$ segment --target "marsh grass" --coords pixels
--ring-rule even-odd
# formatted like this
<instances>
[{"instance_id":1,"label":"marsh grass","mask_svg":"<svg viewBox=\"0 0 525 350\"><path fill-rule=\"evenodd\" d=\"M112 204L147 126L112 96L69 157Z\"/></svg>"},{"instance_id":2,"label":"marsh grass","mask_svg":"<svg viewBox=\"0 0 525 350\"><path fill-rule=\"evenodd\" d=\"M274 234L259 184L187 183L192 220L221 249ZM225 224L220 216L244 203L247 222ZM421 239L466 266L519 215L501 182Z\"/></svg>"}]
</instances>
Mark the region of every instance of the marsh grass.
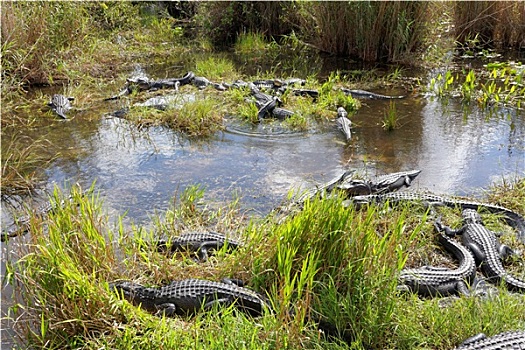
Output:
<instances>
[{"instance_id":1,"label":"marsh grass","mask_svg":"<svg viewBox=\"0 0 525 350\"><path fill-rule=\"evenodd\" d=\"M19 134L14 134L11 139L2 138L1 161L1 176L2 180L0 186L2 201L8 201L32 194L37 188L39 183L42 179L43 175L40 170L43 164L51 162L57 155L49 155L45 150L49 143L47 140L33 141Z\"/></svg>"},{"instance_id":2,"label":"marsh grass","mask_svg":"<svg viewBox=\"0 0 525 350\"><path fill-rule=\"evenodd\" d=\"M315 327L320 320L334 325L340 338L350 342L353 349L376 348L451 348L473 334L483 331L490 335L525 326L524 296L500 290L499 295L488 299L465 297L449 300L443 309L441 299L421 299L409 294L400 294L396 289L398 271L405 266L423 264L410 256L419 250L435 247L433 229L427 208L418 205L380 206L372 205L359 210L342 207L342 198L314 199L306 202L303 210L277 224L272 218L246 220L234 198L230 205L214 208L206 204L204 188L192 186L182 192L163 218L159 217L151 231L138 227L125 228L119 219L112 229L107 217L101 213L101 203L93 188L85 193L78 187L71 188L72 201L50 214L45 226L40 218L32 221L30 244L8 242L19 259L7 261L6 279L15 287L15 305L10 311L16 328L25 345L50 348L80 347L93 350L104 346L116 349L174 347L184 346L209 349L238 348L240 342L247 348L349 348L343 341L322 336ZM107 289L107 282L127 278L148 285L161 285L180 278L203 278L218 280L223 277L241 278L252 288L268 296L275 310L254 320L232 309L204 312L194 317L168 319L152 315L119 298ZM245 246L230 253L220 252L204 263L198 263L183 254L169 257L155 251L149 243L160 235L176 235L191 229L212 229L236 234L245 241ZM502 202L523 195L522 182L494 192ZM457 222L458 213L453 208L438 212L447 224ZM51 200L59 202L65 196L56 189Z\"/></svg>"},{"instance_id":3,"label":"marsh grass","mask_svg":"<svg viewBox=\"0 0 525 350\"><path fill-rule=\"evenodd\" d=\"M150 107L137 106L131 107L126 119L134 123L140 129L156 126L164 126L182 133L187 136L192 137L208 137L222 129L224 112L222 104L219 100L212 98L206 98L184 103L179 109L169 105L165 110L161 110Z\"/></svg>"},{"instance_id":4,"label":"marsh grass","mask_svg":"<svg viewBox=\"0 0 525 350\"><path fill-rule=\"evenodd\" d=\"M196 75L205 77L213 82L232 81L239 76L232 61L226 58L212 56L206 59L198 60L196 63L196 67L195 71Z\"/></svg>"},{"instance_id":5,"label":"marsh grass","mask_svg":"<svg viewBox=\"0 0 525 350\"><path fill-rule=\"evenodd\" d=\"M524 44L525 36L525 7L523 3L510 1L500 1L496 2L488 1L468 1L466 2L459 2L454 4L454 13L455 35L457 41L465 48L473 50L482 47L512 47L519 48ZM475 42L471 38L476 38Z\"/></svg>"},{"instance_id":6,"label":"marsh grass","mask_svg":"<svg viewBox=\"0 0 525 350\"><path fill-rule=\"evenodd\" d=\"M345 3L341 2L309 3L300 3L299 8L302 32L307 39L320 49L327 52L347 55L367 61L397 61L417 49L421 42L423 35L427 4L402 1L394 4L378 2L374 3L357 2Z\"/></svg>"},{"instance_id":7,"label":"marsh grass","mask_svg":"<svg viewBox=\"0 0 525 350\"><path fill-rule=\"evenodd\" d=\"M387 110L385 110L383 119L383 123L382 127L387 131L391 131L395 129L400 127L398 114L395 102L391 101Z\"/></svg>"},{"instance_id":8,"label":"marsh grass","mask_svg":"<svg viewBox=\"0 0 525 350\"><path fill-rule=\"evenodd\" d=\"M244 55L250 55L258 54L275 51L278 47L277 43L273 41L267 41L261 33L257 32L244 32L238 36L234 46L234 49L237 54Z\"/></svg>"}]
</instances>

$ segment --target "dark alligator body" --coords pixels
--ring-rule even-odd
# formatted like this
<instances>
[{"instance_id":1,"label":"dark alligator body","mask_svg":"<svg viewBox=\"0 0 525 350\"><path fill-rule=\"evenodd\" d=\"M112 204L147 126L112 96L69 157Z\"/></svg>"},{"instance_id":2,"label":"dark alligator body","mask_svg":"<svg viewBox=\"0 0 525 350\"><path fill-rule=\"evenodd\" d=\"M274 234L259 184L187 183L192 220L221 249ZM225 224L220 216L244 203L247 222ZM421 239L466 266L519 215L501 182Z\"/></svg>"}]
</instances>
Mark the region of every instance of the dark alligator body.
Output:
<instances>
[{"instance_id":1,"label":"dark alligator body","mask_svg":"<svg viewBox=\"0 0 525 350\"><path fill-rule=\"evenodd\" d=\"M489 230L485 227L479 214L474 209L464 209L462 215L464 222L464 226L457 230L453 230L448 227L442 226L445 233L450 236L461 235L463 243L474 255L476 263L480 265L483 272L489 279L489 281L500 283L502 280L508 288L514 291L525 292L525 281L518 278L507 272L502 263L502 259L514 253L512 249L505 245L500 244L495 233Z\"/></svg>"},{"instance_id":2,"label":"dark alligator body","mask_svg":"<svg viewBox=\"0 0 525 350\"><path fill-rule=\"evenodd\" d=\"M401 99L405 97L403 96L390 96L374 93L369 91L354 89L341 88L340 90L346 94L346 95L350 95L355 98L372 99Z\"/></svg>"},{"instance_id":3,"label":"dark alligator body","mask_svg":"<svg viewBox=\"0 0 525 350\"><path fill-rule=\"evenodd\" d=\"M399 290L409 290L425 297L434 296L444 296L460 294L469 295L469 287L472 286L476 275L476 264L473 256L469 250L445 235L439 234L439 241L444 248L457 258L459 262L459 266L455 269L451 269L439 267L427 266L411 269L402 269L400 276L400 285Z\"/></svg>"},{"instance_id":4,"label":"dark alligator body","mask_svg":"<svg viewBox=\"0 0 525 350\"><path fill-rule=\"evenodd\" d=\"M152 80L147 77L142 73L134 77L126 79L126 86L118 94L105 99L103 101L115 100L132 93L135 91L140 91L166 89L173 89L178 90L179 86L188 84L195 78L195 74L189 70L183 77L179 78L168 78L164 79Z\"/></svg>"},{"instance_id":5,"label":"dark alligator body","mask_svg":"<svg viewBox=\"0 0 525 350\"><path fill-rule=\"evenodd\" d=\"M519 214L504 207L492 204L441 196L426 193L410 192L397 192L393 193L377 194L355 196L345 202L344 205L358 205L376 202L387 202L391 203L404 202L423 202L432 205L442 205L453 208L459 207L462 209L470 209L479 210L483 209L489 211L490 213L503 215L505 222L512 227L517 230L518 239L525 243L525 219Z\"/></svg>"},{"instance_id":6,"label":"dark alligator body","mask_svg":"<svg viewBox=\"0 0 525 350\"><path fill-rule=\"evenodd\" d=\"M418 176L421 171L419 170L404 171L378 176L374 179L366 180L352 178L355 171L350 170L315 188L308 190L287 206L278 208L278 211L285 213L296 207L300 208L306 200L310 200L319 195L322 198L335 190L339 190L349 197L359 196L369 198L363 195L368 195L372 193L381 193L395 191L403 187L408 187L414 179Z\"/></svg>"},{"instance_id":7,"label":"dark alligator body","mask_svg":"<svg viewBox=\"0 0 525 350\"><path fill-rule=\"evenodd\" d=\"M223 234L215 232L206 231L204 232L187 232L171 239L161 239L156 245L159 252L168 252L173 253L179 251L187 251L197 253L201 260L207 260L209 250L219 250L226 246L230 249L236 249L243 245L241 242L237 240L228 237Z\"/></svg>"},{"instance_id":8,"label":"dark alligator body","mask_svg":"<svg viewBox=\"0 0 525 350\"><path fill-rule=\"evenodd\" d=\"M127 281L123 281L109 284L110 289L115 291L132 303L150 312L170 317L177 316L191 316L202 310L209 310L215 307L226 307L233 305L239 310L254 317L261 316L265 311L274 312L267 298L256 292L244 287L242 281L225 279L221 282L198 279L188 279L176 281L162 287L145 287L139 284ZM337 327L326 321L314 318L310 318L326 336L343 340L350 344L355 339L346 331L338 331Z\"/></svg>"},{"instance_id":9,"label":"dark alligator body","mask_svg":"<svg viewBox=\"0 0 525 350\"><path fill-rule=\"evenodd\" d=\"M200 310L208 310L214 306L227 307L234 304L236 308L253 316L261 316L265 309L271 310L269 303L263 296L247 288L242 287L229 280L219 282L197 279L187 279L172 282L168 285L156 288L143 286L135 283L126 281L110 284L111 289L115 290L123 295L126 299L134 304L139 305L146 310L171 317L176 315L187 316L196 314Z\"/></svg>"},{"instance_id":10,"label":"dark alligator body","mask_svg":"<svg viewBox=\"0 0 525 350\"><path fill-rule=\"evenodd\" d=\"M272 111L271 115L275 118L281 120L283 120L290 117L294 115L294 112L283 108L277 107L275 107Z\"/></svg>"},{"instance_id":11,"label":"dark alligator body","mask_svg":"<svg viewBox=\"0 0 525 350\"><path fill-rule=\"evenodd\" d=\"M466 340L454 350L525 350L525 330L520 330L516 331L510 331L498 334L487 338L485 334L481 333Z\"/></svg>"},{"instance_id":12,"label":"dark alligator body","mask_svg":"<svg viewBox=\"0 0 525 350\"><path fill-rule=\"evenodd\" d=\"M311 97L315 99L319 97L319 93L317 90L311 89L295 89L294 88L293 93L298 96Z\"/></svg>"}]
</instances>

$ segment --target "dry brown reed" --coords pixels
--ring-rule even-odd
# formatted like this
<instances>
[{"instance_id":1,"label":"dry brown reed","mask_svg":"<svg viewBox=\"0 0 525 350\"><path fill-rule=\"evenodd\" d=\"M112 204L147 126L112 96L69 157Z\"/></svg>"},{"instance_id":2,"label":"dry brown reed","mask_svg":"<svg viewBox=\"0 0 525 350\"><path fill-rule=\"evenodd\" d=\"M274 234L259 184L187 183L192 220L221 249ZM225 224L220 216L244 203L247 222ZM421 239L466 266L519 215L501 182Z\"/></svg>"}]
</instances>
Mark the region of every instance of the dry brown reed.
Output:
<instances>
[{"instance_id":1,"label":"dry brown reed","mask_svg":"<svg viewBox=\"0 0 525 350\"><path fill-rule=\"evenodd\" d=\"M303 3L300 11L302 18L301 25L306 36L315 46L324 51L337 54L346 55L368 61L396 61L401 59L403 55L414 51L418 46L423 38L424 22L428 3L422 2L398 1L400 2L325 2Z\"/></svg>"},{"instance_id":2,"label":"dry brown reed","mask_svg":"<svg viewBox=\"0 0 525 350\"><path fill-rule=\"evenodd\" d=\"M454 8L455 35L458 42L465 45L477 37L481 46L502 47L514 47L516 48L525 47L525 2L513 1L460 1L455 3Z\"/></svg>"}]
</instances>

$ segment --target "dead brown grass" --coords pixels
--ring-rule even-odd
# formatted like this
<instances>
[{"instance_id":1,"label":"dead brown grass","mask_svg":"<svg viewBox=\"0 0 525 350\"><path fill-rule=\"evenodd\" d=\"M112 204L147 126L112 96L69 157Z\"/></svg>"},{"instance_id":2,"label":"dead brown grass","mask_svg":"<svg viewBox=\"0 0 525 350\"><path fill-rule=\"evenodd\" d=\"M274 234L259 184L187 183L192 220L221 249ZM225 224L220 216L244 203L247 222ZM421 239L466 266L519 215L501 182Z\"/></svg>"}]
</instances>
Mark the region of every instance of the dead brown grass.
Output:
<instances>
[{"instance_id":1,"label":"dead brown grass","mask_svg":"<svg viewBox=\"0 0 525 350\"><path fill-rule=\"evenodd\" d=\"M482 45L505 48L506 47L525 47L525 2L519 1L460 1L455 3L454 8L455 35L458 42L465 44L477 36Z\"/></svg>"}]
</instances>

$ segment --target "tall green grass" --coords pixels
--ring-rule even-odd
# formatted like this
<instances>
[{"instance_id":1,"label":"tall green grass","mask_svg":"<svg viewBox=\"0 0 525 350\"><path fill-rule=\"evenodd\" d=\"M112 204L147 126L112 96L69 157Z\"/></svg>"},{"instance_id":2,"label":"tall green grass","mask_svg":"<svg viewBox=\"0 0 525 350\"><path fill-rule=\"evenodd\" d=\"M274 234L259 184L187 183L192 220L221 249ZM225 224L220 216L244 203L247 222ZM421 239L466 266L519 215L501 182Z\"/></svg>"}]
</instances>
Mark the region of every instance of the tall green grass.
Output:
<instances>
[{"instance_id":1,"label":"tall green grass","mask_svg":"<svg viewBox=\"0 0 525 350\"><path fill-rule=\"evenodd\" d=\"M206 204L204 189L195 185L183 191L173 207L157 219L152 230L134 226L126 228L118 218L113 226L101 211L101 202L93 191L83 192L76 187L71 190L72 199L45 220L34 218L28 244L12 241L9 248L18 253L18 260L8 260L6 278L15 288L15 305L11 311L16 328L27 347L98 349L102 347L119 349L140 348L176 348L184 347L213 349L258 348L317 349L378 349L451 348L470 336L483 331L489 335L525 326L525 296L499 289L499 295L486 299L463 297L455 299L423 299L397 291L397 274L405 266L421 266L425 262L413 258L421 250L435 256L433 219L424 207L410 205L394 207L372 205L359 210L344 207L342 198L315 199L306 202L303 210L277 223L271 217L249 220L239 211L235 200L227 207ZM269 297L276 312L252 319L229 308L219 313L215 309L190 318L162 318L148 313L120 298L108 290L107 282L119 279L129 279L148 285L160 285L181 278L203 278L218 280L224 277L241 278L250 287ZM246 245L233 253L220 252L204 263L197 263L188 255L165 256L148 243L161 235L172 236L191 229L210 229L237 235ZM509 184L506 195L498 193L502 201L515 196L523 199L522 186ZM323 336L317 331L317 323L334 325L333 338ZM52 201L59 201L65 196L56 190ZM448 217L457 213L449 209L443 213Z\"/></svg>"}]
</instances>

